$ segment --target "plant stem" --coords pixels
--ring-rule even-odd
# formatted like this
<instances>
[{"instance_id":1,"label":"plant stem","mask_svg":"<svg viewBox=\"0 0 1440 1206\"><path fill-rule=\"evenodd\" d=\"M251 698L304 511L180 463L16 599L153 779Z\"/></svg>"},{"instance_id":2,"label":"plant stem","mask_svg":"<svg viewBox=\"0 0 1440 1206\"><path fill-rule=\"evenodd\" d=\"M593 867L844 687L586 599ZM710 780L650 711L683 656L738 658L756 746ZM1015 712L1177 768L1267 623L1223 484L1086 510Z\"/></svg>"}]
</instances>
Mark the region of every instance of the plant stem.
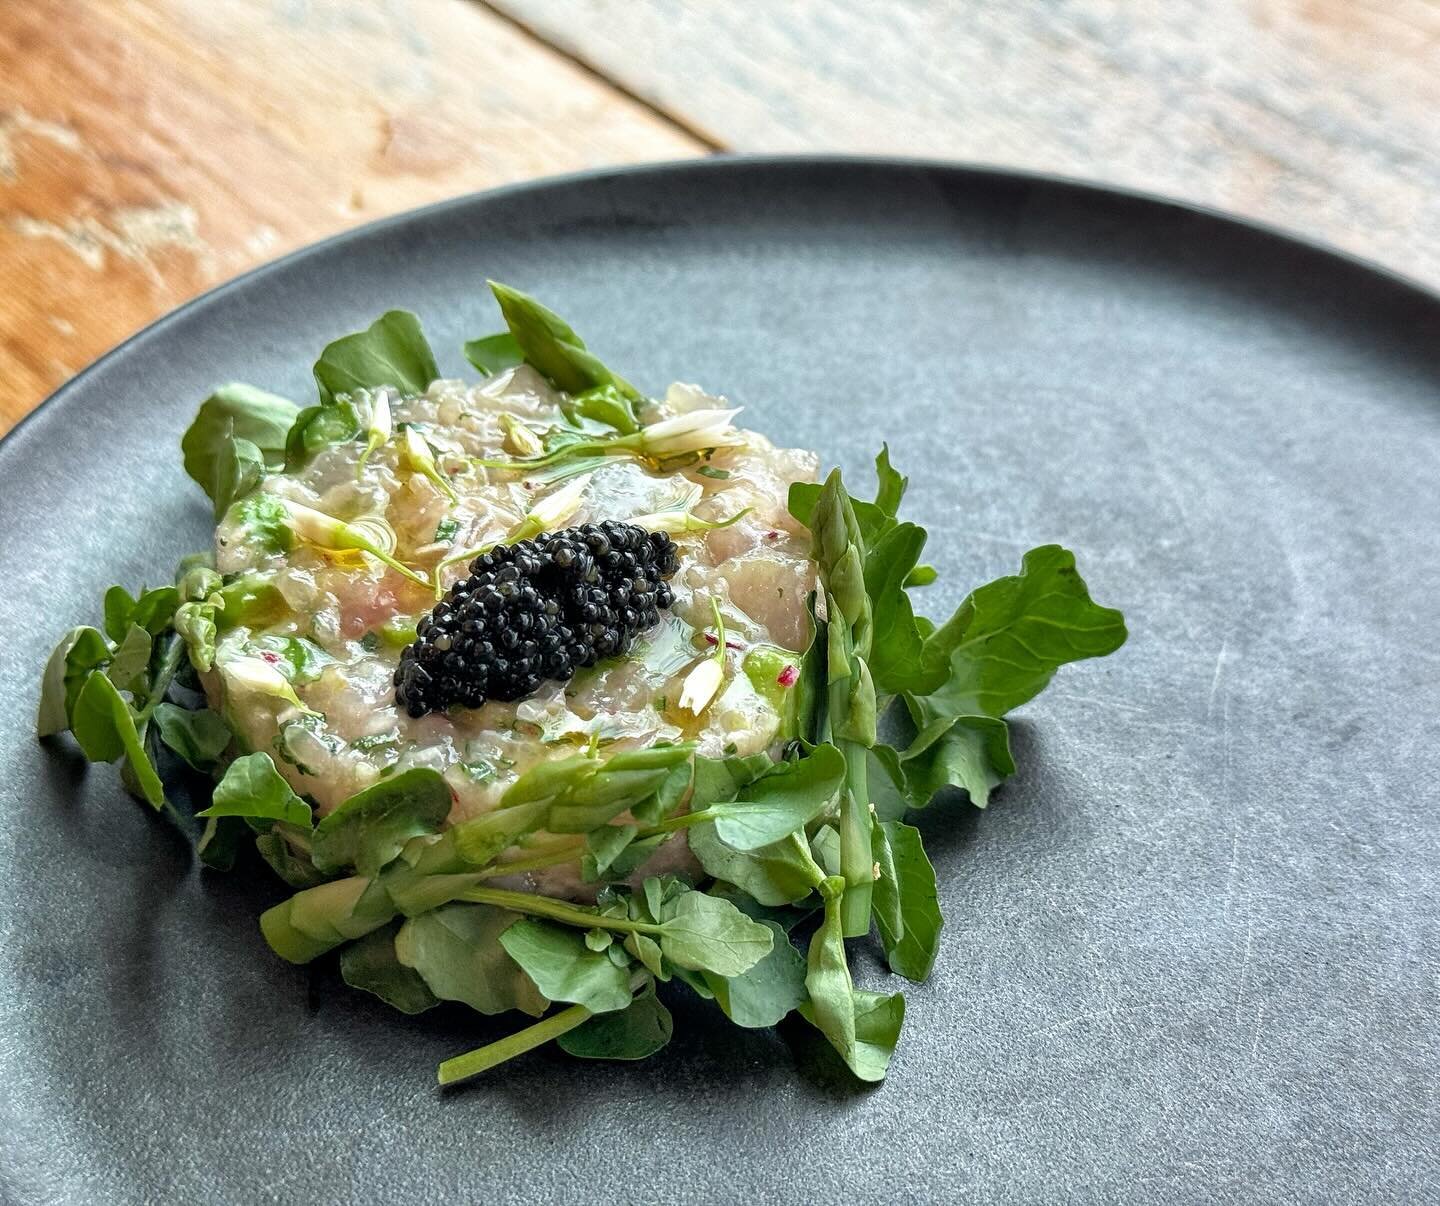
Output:
<instances>
[{"instance_id":1,"label":"plant stem","mask_svg":"<svg viewBox=\"0 0 1440 1206\"><path fill-rule=\"evenodd\" d=\"M588 929L599 927L626 933L658 933L661 927L657 925L607 916L558 900L525 892L478 887L462 892L458 898L471 902L491 904L525 914L542 917L579 928Z\"/></svg>"},{"instance_id":2,"label":"plant stem","mask_svg":"<svg viewBox=\"0 0 1440 1206\"><path fill-rule=\"evenodd\" d=\"M697 811L667 818L650 827L642 828L636 835L637 840L663 833L675 832L696 825L714 820L714 814L708 810Z\"/></svg>"},{"instance_id":3,"label":"plant stem","mask_svg":"<svg viewBox=\"0 0 1440 1206\"><path fill-rule=\"evenodd\" d=\"M528 857L495 863L475 873L481 879L493 878L575 862L579 857L584 846L583 842L573 843L562 849L538 853Z\"/></svg>"},{"instance_id":4,"label":"plant stem","mask_svg":"<svg viewBox=\"0 0 1440 1206\"><path fill-rule=\"evenodd\" d=\"M437 1079L440 1087L449 1087L461 1083L557 1038L587 1021L594 1014L583 1005L574 1004L512 1035L443 1062L438 1066Z\"/></svg>"},{"instance_id":5,"label":"plant stem","mask_svg":"<svg viewBox=\"0 0 1440 1206\"><path fill-rule=\"evenodd\" d=\"M871 823L864 747L857 742L842 740L839 744L846 760L846 780L843 792L840 817L841 855L841 872L847 884L841 905L843 934L847 937L861 937L869 932L874 879L874 866Z\"/></svg>"},{"instance_id":6,"label":"plant stem","mask_svg":"<svg viewBox=\"0 0 1440 1206\"><path fill-rule=\"evenodd\" d=\"M172 634L171 640L148 693L145 705L138 714L137 723L143 723L151 717L159 703L163 701L168 688L177 672L186 647L183 639L177 634Z\"/></svg>"},{"instance_id":7,"label":"plant stem","mask_svg":"<svg viewBox=\"0 0 1440 1206\"><path fill-rule=\"evenodd\" d=\"M432 585L430 580L407 567L392 556L381 551L377 547L371 546L363 550L376 558L408 579L428 589Z\"/></svg>"}]
</instances>

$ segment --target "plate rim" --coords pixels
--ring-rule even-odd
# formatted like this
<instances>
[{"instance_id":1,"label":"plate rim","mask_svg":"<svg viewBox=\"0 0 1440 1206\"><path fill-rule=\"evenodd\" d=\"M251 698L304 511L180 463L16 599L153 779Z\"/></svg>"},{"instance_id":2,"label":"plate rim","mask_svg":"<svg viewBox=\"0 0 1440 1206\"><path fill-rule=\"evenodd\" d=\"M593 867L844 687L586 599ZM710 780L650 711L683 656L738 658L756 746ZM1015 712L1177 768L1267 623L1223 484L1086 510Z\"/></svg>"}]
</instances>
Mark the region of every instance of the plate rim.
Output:
<instances>
[{"instance_id":1,"label":"plate rim","mask_svg":"<svg viewBox=\"0 0 1440 1206\"><path fill-rule=\"evenodd\" d=\"M541 176L473 191L382 216L303 245L212 286L148 322L96 358L45 397L0 438L1 457L38 415L60 403L137 344L157 336L187 314L263 277L350 242L357 243L395 227L494 199L635 176L667 176L691 172L722 172L735 169L799 171L816 168L861 168L908 172L931 172L982 179L992 184L1015 183L1042 185L1076 193L1196 216L1346 264L1412 294L1425 303L1440 308L1440 286L1432 286L1380 262L1278 224L1160 192L1061 173L942 157L833 152L761 153L723 151L701 156L599 166Z\"/></svg>"}]
</instances>

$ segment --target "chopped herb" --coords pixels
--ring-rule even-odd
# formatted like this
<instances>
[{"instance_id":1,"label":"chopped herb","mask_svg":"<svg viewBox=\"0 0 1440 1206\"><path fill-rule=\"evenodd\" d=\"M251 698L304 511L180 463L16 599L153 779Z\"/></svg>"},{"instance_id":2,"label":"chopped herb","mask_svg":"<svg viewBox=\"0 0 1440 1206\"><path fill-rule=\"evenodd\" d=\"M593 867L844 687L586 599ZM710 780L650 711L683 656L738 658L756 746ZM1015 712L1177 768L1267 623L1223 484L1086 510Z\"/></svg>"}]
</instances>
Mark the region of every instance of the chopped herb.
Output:
<instances>
[{"instance_id":1,"label":"chopped herb","mask_svg":"<svg viewBox=\"0 0 1440 1206\"><path fill-rule=\"evenodd\" d=\"M399 735L398 730L393 730L387 733L367 735L355 739L350 742L351 748L363 752L371 752L395 748L399 742Z\"/></svg>"},{"instance_id":2,"label":"chopped herb","mask_svg":"<svg viewBox=\"0 0 1440 1206\"><path fill-rule=\"evenodd\" d=\"M360 639L359 643L365 652L373 652L378 648L379 642L379 637L375 632L371 631L365 633Z\"/></svg>"},{"instance_id":3,"label":"chopped herb","mask_svg":"<svg viewBox=\"0 0 1440 1206\"><path fill-rule=\"evenodd\" d=\"M436 528L433 539L435 543L449 543L455 538L460 526L457 520L447 517L439 522Z\"/></svg>"},{"instance_id":4,"label":"chopped herb","mask_svg":"<svg viewBox=\"0 0 1440 1206\"><path fill-rule=\"evenodd\" d=\"M472 782L479 783L485 783L493 781L497 776L495 768L486 761L464 761L458 764Z\"/></svg>"},{"instance_id":5,"label":"chopped herb","mask_svg":"<svg viewBox=\"0 0 1440 1206\"><path fill-rule=\"evenodd\" d=\"M703 465L696 470L698 474L705 477L718 480L727 480L732 476L730 471L713 467L709 465Z\"/></svg>"}]
</instances>

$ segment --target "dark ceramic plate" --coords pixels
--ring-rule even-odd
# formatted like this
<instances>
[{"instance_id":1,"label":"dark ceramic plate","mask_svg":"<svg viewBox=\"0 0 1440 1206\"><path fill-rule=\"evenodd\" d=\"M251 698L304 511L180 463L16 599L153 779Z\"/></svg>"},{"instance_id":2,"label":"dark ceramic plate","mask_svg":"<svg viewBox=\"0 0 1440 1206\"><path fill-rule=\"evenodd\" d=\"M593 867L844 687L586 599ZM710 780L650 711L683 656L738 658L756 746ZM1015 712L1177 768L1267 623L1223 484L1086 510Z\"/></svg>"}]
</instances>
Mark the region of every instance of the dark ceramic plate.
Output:
<instances>
[{"instance_id":1,"label":"dark ceramic plate","mask_svg":"<svg viewBox=\"0 0 1440 1206\"><path fill-rule=\"evenodd\" d=\"M1440 300L1372 268L1208 213L1072 184L936 165L823 160L713 161L563 179L462 200L345 235L239 280L152 327L66 387L0 447L4 601L0 647L0 1145L0 1197L18 1202L946 1200L1426 1198L1437 1191L1437 889L1440 885ZM937 612L1047 540L1075 547L1098 600L1124 608L1133 637L1117 657L1066 669L1016 725L1020 772L984 815L956 802L923 815L949 923L933 982L909 989L906 1031L887 1084L857 1089L805 1028L742 1032L681 1001L672 1046L639 1065L584 1064L542 1052L450 1097L433 1088L434 1063L508 1027L454 1009L410 1019L272 957L254 923L271 887L200 873L181 837L121 794L114 772L30 737L39 668L63 628L95 619L105 585L157 580L210 534L205 500L182 474L177 438L211 384L238 378L302 398L317 349L395 305L421 314L446 371L462 372L461 341L496 326L485 276L530 289L567 315L608 360L648 387L692 378L747 405L750 424L862 474L883 437L912 481L911 510L931 530Z\"/></svg>"}]
</instances>

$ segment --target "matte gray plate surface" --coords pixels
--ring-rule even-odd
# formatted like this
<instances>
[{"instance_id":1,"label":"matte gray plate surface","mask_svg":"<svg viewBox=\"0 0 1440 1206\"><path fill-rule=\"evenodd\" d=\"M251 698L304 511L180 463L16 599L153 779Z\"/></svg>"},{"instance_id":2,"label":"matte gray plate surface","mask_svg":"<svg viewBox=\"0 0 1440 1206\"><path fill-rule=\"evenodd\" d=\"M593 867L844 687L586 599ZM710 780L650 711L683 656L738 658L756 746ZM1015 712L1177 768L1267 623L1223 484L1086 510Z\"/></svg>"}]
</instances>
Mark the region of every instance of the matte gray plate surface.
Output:
<instances>
[{"instance_id":1,"label":"matte gray plate surface","mask_svg":"<svg viewBox=\"0 0 1440 1206\"><path fill-rule=\"evenodd\" d=\"M464 200L365 229L260 270L165 319L78 378L0 446L4 600L0 626L0 1196L15 1201L761 1201L1430 1198L1436 1194L1440 703L1440 300L1364 266L1210 214L1067 184L927 164L724 160L559 180ZM234 378L308 398L310 363L324 343L397 305L419 312L446 371L462 373L461 341L497 327L487 275L532 291L567 316L606 360L649 389L691 379L748 406L745 422L843 465L858 490L882 437L913 482L908 510L931 530L935 614L1048 540L1073 546L1098 601L1124 608L1133 637L1113 659L1066 668L1016 725L1020 772L983 814L953 801L923 815L949 924L933 982L909 988L905 1037L884 1087L856 1089L804 1028L745 1032L681 1002L671 1048L641 1065L603 1065L540 1053L450 1097L433 1089L433 1064L512 1026L450 1009L411 1019L271 956L254 920L279 889L199 872L181 837L122 794L112 768L86 768L68 743L35 744L30 728L42 660L63 628L97 620L105 586L158 581L210 535L207 502L182 473L177 438L210 386Z\"/></svg>"}]
</instances>

